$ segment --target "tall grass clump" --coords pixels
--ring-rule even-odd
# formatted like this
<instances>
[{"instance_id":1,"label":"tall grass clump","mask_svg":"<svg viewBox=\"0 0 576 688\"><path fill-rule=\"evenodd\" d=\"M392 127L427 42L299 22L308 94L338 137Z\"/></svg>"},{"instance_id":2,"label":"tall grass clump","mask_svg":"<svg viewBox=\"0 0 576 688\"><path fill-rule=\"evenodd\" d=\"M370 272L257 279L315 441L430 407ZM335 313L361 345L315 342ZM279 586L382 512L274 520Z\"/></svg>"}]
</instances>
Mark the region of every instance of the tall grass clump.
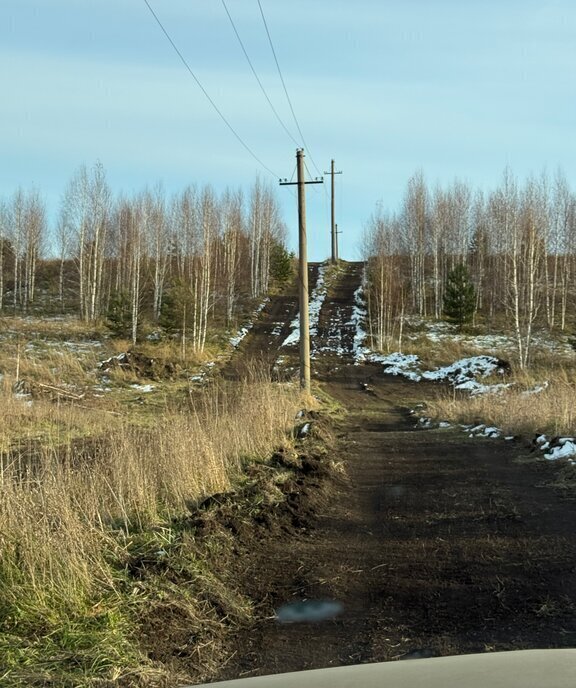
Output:
<instances>
[{"instance_id":1,"label":"tall grass clump","mask_svg":"<svg viewBox=\"0 0 576 688\"><path fill-rule=\"evenodd\" d=\"M138 646L134 628L150 601L132 585L127 564L131 542L154 541L154 533L174 530L174 523L207 495L229 489L240 476L245 462L267 459L279 445L287 442L299 400L298 389L255 380L226 389L218 389L191 400L187 409L175 410L167 404L152 427L139 428L129 421L116 423L108 433L64 445L34 443L4 450L0 457L0 681L1 685L92 685L95 680L115 681L130 675L130 685L138 685L143 676L148 682L158 671Z\"/></svg>"},{"instance_id":2,"label":"tall grass clump","mask_svg":"<svg viewBox=\"0 0 576 688\"><path fill-rule=\"evenodd\" d=\"M572 370L557 369L549 372L545 387L523 373L514 382L513 386L498 394L487 394L465 397L449 392L442 394L428 405L435 418L461 423L484 423L498 427L508 434L530 435L537 432L553 435L576 435L576 409L574 402L576 395L576 372Z\"/></svg>"}]
</instances>

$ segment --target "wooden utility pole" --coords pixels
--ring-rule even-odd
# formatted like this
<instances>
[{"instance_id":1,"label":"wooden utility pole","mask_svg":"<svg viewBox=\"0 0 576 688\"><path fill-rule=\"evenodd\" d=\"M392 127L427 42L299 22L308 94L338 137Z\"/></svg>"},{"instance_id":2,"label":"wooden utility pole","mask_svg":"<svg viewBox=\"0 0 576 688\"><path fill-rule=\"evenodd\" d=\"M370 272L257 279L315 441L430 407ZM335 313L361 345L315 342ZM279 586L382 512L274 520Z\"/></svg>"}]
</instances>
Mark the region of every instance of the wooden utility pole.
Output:
<instances>
[{"instance_id":1,"label":"wooden utility pole","mask_svg":"<svg viewBox=\"0 0 576 688\"><path fill-rule=\"evenodd\" d=\"M334 263L338 260L337 235L337 226L335 223L335 185L334 174L342 174L342 171L334 172L334 158L331 161L331 168L330 172L324 172L324 174L331 174L331 262Z\"/></svg>"},{"instance_id":2,"label":"wooden utility pole","mask_svg":"<svg viewBox=\"0 0 576 688\"><path fill-rule=\"evenodd\" d=\"M298 185L298 214L299 236L299 303L300 343L300 386L303 391L310 393L310 347L309 314L308 273L306 223L305 184L323 183L323 179L318 179L311 181L305 181L304 170L304 149L297 149L296 153L297 161L297 182L289 182L285 179L280 181L280 185Z\"/></svg>"}]
</instances>

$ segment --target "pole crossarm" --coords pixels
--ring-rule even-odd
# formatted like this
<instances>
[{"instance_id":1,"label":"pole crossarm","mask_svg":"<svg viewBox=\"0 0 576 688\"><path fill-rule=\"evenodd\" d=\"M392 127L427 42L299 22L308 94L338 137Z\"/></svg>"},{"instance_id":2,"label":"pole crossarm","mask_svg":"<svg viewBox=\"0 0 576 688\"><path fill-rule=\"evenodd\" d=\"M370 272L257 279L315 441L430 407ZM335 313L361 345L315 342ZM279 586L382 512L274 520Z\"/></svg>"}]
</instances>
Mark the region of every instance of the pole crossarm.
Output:
<instances>
[{"instance_id":1,"label":"pole crossarm","mask_svg":"<svg viewBox=\"0 0 576 688\"><path fill-rule=\"evenodd\" d=\"M324 180L322 179L317 178L317 179L309 181L302 182L302 183L307 184L320 184L324 183ZM301 182L295 181L297 182L291 182L279 180L279 185L297 185Z\"/></svg>"}]
</instances>

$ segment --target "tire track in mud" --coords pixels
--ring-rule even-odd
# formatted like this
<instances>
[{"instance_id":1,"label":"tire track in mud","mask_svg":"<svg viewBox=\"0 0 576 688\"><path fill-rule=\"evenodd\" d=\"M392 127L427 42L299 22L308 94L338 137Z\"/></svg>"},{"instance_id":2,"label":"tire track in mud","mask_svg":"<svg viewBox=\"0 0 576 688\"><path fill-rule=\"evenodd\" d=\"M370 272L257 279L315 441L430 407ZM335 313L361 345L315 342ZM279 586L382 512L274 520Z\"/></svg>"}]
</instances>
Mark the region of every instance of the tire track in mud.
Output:
<instances>
[{"instance_id":1,"label":"tire track in mud","mask_svg":"<svg viewBox=\"0 0 576 688\"><path fill-rule=\"evenodd\" d=\"M347 479L333 482L329 500L318 512L314 525L282 540L271 538L255 551L249 566L249 592L261 611L259 621L236 636L230 660L217 679L389 660L504 650L576 646L576 502L563 499L555 489L544 484L554 475L555 465L543 462L518 463L523 447L493 440L470 439L454 430L427 430L415 427L408 408L436 392L433 383L416 383L384 375L378 366L358 364L329 352L319 353L314 365L323 387L348 410L346 417L334 424L339 442L332 458L346 466ZM317 350L333 341L336 318L347 320L361 272L358 264L350 264L326 299L320 315ZM334 600L343 606L341 615L316 623L279 624L274 614L283 604L304 600ZM351 353L350 333L343 329L344 344ZM361 383L369 379L371 391L362 390Z\"/></svg>"}]
</instances>

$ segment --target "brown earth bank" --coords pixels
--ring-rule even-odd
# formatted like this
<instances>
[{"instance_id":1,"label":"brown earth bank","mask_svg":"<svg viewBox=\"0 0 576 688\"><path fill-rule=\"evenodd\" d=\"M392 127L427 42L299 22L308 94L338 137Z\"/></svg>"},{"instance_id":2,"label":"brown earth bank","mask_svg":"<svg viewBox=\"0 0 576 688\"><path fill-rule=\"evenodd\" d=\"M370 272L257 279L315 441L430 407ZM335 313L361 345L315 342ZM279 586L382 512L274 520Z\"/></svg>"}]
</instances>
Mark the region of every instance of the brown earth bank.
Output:
<instances>
[{"instance_id":1,"label":"brown earth bank","mask_svg":"<svg viewBox=\"0 0 576 688\"><path fill-rule=\"evenodd\" d=\"M576 503L550 485L558 468L545 461L524 461L528 450L518 442L470 438L455 430L424 430L417 427L409 407L434 392L433 384L418 384L384 375L377 366L326 365L331 371L321 386L348 411L334 422L339 441L324 459L344 466L347 479L323 482L325 498L320 501L303 479L297 505L306 515L297 528L263 537L247 552L241 584L257 608L257 621L234 633L227 647L227 658L212 680L379 661L515 649L575 647L576 643ZM318 622L279 623L276 613L283 605L305 600L336 600L343 610L337 617ZM369 392L361 388L361 382L371 379Z\"/></svg>"}]
</instances>

